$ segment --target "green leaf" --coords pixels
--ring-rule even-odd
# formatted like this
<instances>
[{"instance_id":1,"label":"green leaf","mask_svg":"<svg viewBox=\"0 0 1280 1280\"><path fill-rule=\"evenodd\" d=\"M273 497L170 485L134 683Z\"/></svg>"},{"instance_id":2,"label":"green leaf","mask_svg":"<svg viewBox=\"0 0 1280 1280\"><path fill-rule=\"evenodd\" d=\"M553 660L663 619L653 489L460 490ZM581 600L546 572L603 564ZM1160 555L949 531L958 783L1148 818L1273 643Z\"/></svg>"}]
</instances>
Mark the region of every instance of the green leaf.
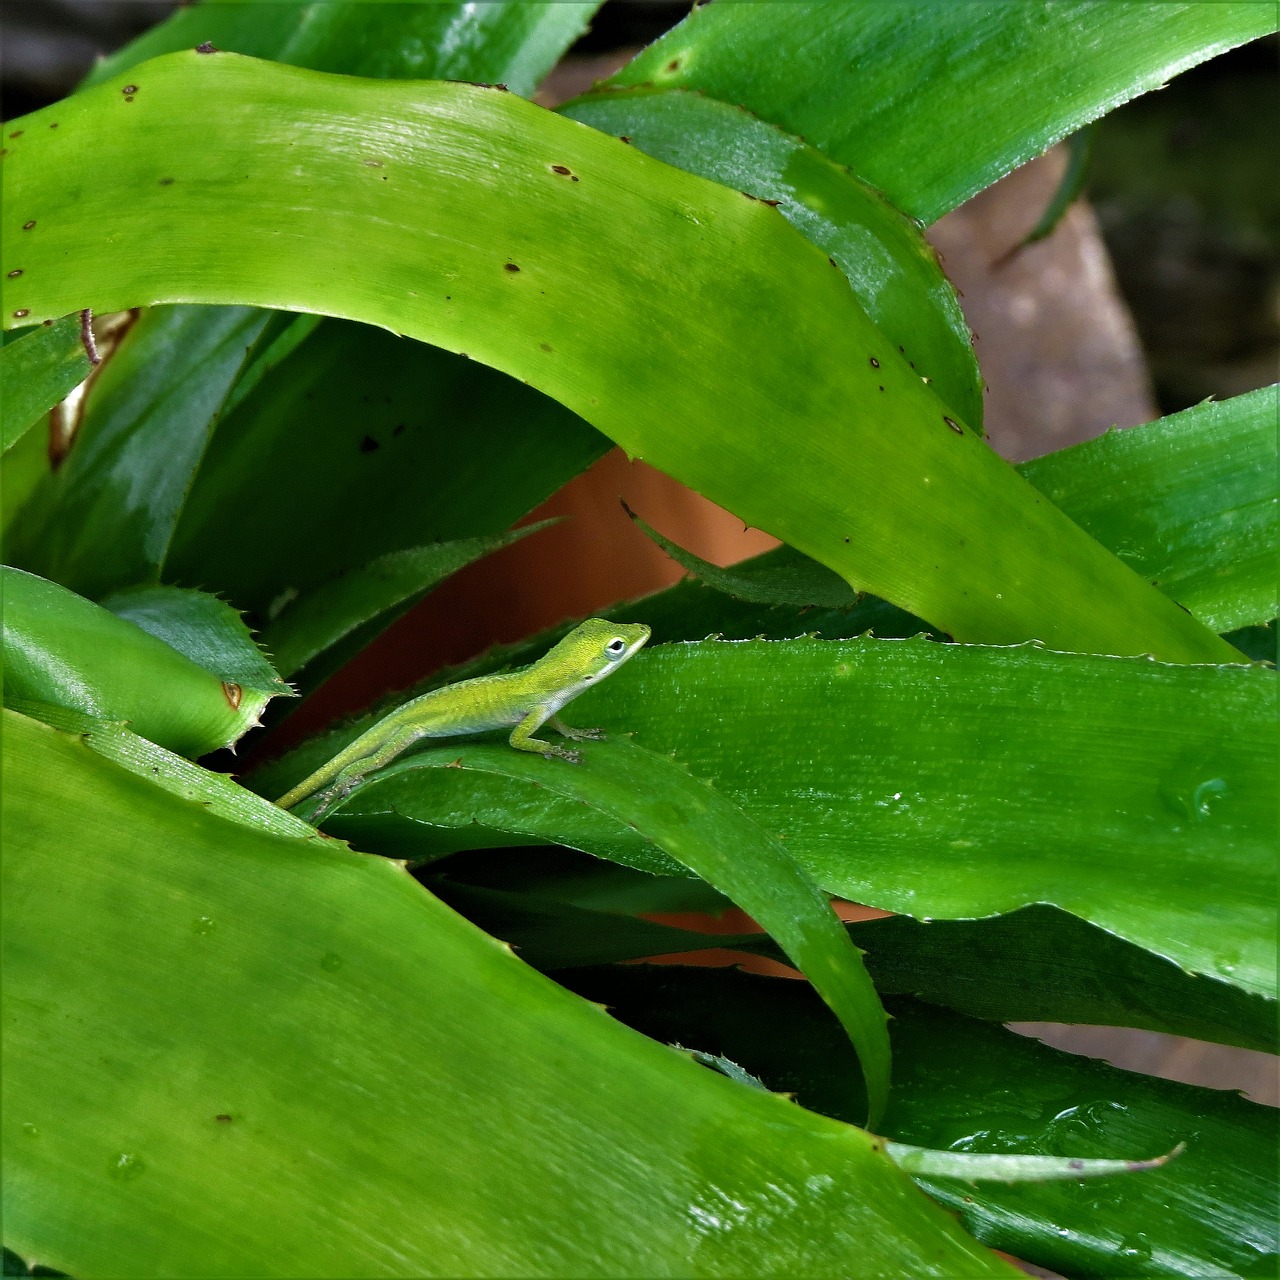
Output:
<instances>
[{"instance_id":1,"label":"green leaf","mask_svg":"<svg viewBox=\"0 0 1280 1280\"><path fill-rule=\"evenodd\" d=\"M71 314L49 326L35 329L0 348L0 406L4 407L0 429L0 451L7 453L26 432L87 377L92 367L80 337L80 317Z\"/></svg>"},{"instance_id":2,"label":"green leaf","mask_svg":"<svg viewBox=\"0 0 1280 1280\"><path fill-rule=\"evenodd\" d=\"M1019 465L1018 470L1092 536L1207 624L1222 632L1275 615L1275 573L1270 552L1280 534L1274 454L1275 386L1217 403L1210 403L1122 432L1115 432ZM838 575L786 546L722 569L678 547L639 521L640 527L677 561L711 587L747 602L833 608L854 603ZM677 587L645 602L671 618L666 630L654 630L663 640L698 638L715 631L743 638L761 632L775 638L815 631L832 638L872 628L880 635L908 635L919 629L879 601L863 600L858 608L840 616L771 614L727 608L721 618L712 609L696 607L697 595ZM1248 657L1275 659L1274 643L1263 653L1261 636L1246 640ZM686 628L678 623L681 613L691 614Z\"/></svg>"},{"instance_id":3,"label":"green leaf","mask_svg":"<svg viewBox=\"0 0 1280 1280\"><path fill-rule=\"evenodd\" d=\"M771 934L829 1004L855 1044L867 1084L871 1125L882 1112L890 1078L883 1010L861 960L825 899L782 844L710 788L664 757L622 742L578 744L582 760L578 767L501 747L449 746L412 754L371 777L325 820L326 829L342 832L341 814L355 805L409 820L432 820L432 802L456 794L467 800L472 774L481 775L511 810L537 806L543 794L558 798L564 806L599 813L610 827L631 832L676 863L688 868L744 909ZM423 805L424 791L433 799Z\"/></svg>"},{"instance_id":4,"label":"green leaf","mask_svg":"<svg viewBox=\"0 0 1280 1280\"><path fill-rule=\"evenodd\" d=\"M486 368L452 369L460 361L342 321L327 321L313 340L318 317L299 317L253 362L233 388L222 412L230 415L297 346L287 369L260 388L262 400L219 426L182 523L166 578L216 590L265 618L277 598L381 555L437 539L501 531L602 453L607 444L565 411ZM333 3L204 4L179 12L94 68L89 84L125 71L156 53L211 44L296 65L378 77L498 80L528 94L584 28L595 5ZM455 463L448 448L427 452L428 438L457 435L487 457L491 507L449 520L447 484L428 491L424 482ZM146 381L152 398L189 395L189 371L153 350ZM349 455L372 440L388 446L377 458ZM200 312L211 329L229 323L214 307ZM462 477L475 509L474 463ZM484 420L485 411L507 415L500 425ZM251 449L239 437L243 430L255 433ZM414 439L390 441L406 428ZM47 523L65 523L55 511Z\"/></svg>"},{"instance_id":5,"label":"green leaf","mask_svg":"<svg viewBox=\"0 0 1280 1280\"><path fill-rule=\"evenodd\" d=\"M1021 474L1091 534L1207 624L1223 632L1270 620L1276 614L1276 570L1274 549L1280 536L1275 436L1278 388L1273 385L1221 402L1208 402L1141 427L1106 435L1021 465Z\"/></svg>"},{"instance_id":6,"label":"green leaf","mask_svg":"<svg viewBox=\"0 0 1280 1280\"><path fill-rule=\"evenodd\" d=\"M989 919L921 922L902 915L845 926L881 994L907 994L993 1022L1044 1021L1134 1027L1268 1052L1276 1051L1276 1002L1193 973L1055 908L1035 905ZM429 877L431 890L486 931L514 946L523 960L544 971L724 948L785 961L785 956L765 934L707 933L616 913L628 907L589 908L557 898L560 887L554 875L539 884L537 870L544 851L526 851L528 888L521 892L472 882L468 865ZM684 902L665 904L655 896L656 906L644 902L637 910L696 910Z\"/></svg>"},{"instance_id":7,"label":"green leaf","mask_svg":"<svg viewBox=\"0 0 1280 1280\"><path fill-rule=\"evenodd\" d=\"M1072 134L1064 143L1067 153L1067 163L1055 192L1036 224L1005 257L1011 257L1026 247L1049 237L1057 227L1071 206L1082 193L1086 185L1096 128L1096 124L1090 124Z\"/></svg>"},{"instance_id":8,"label":"green leaf","mask_svg":"<svg viewBox=\"0 0 1280 1280\"><path fill-rule=\"evenodd\" d=\"M599 2L529 3L518 0L488 0L482 5L454 0L398 4L371 3L367 0L326 0L321 6L310 0L253 0L247 3L204 3L181 9L116 53L98 62L85 81L85 87L103 83L155 56L211 43L218 49L317 70L388 79L500 80L517 93L528 97L573 42L586 30Z\"/></svg>"},{"instance_id":9,"label":"green leaf","mask_svg":"<svg viewBox=\"0 0 1280 1280\"><path fill-rule=\"evenodd\" d=\"M983 384L972 346L972 337L955 291L918 224L898 211L881 194L815 148L736 107L691 93L643 89L595 96L566 105L560 113L625 139L650 156L775 204L787 220L834 259L846 276L866 313L960 419L980 433L983 419Z\"/></svg>"},{"instance_id":10,"label":"green leaf","mask_svg":"<svg viewBox=\"0 0 1280 1280\"><path fill-rule=\"evenodd\" d=\"M272 696L293 696L293 692L258 646L236 610L218 598L196 590L160 586L139 588L114 594L100 601L104 608L142 628L226 682Z\"/></svg>"},{"instance_id":11,"label":"green leaf","mask_svg":"<svg viewBox=\"0 0 1280 1280\"><path fill-rule=\"evenodd\" d=\"M858 596L843 579L826 567L786 546L723 569L682 548L655 530L628 508L628 513L639 528L670 557L706 584L738 600L759 604L851 610L858 602Z\"/></svg>"},{"instance_id":12,"label":"green leaf","mask_svg":"<svg viewBox=\"0 0 1280 1280\"><path fill-rule=\"evenodd\" d=\"M1161 87L1169 78L1227 49L1277 30L1275 9L1254 3L1136 5L1071 0L1051 6L1028 4L957 5L949 0L902 0L894 4L738 4L700 6L603 85L601 92L632 86L693 90L746 108L812 143L852 169L909 214L929 223L1049 146L1132 97Z\"/></svg>"},{"instance_id":13,"label":"green leaf","mask_svg":"<svg viewBox=\"0 0 1280 1280\"><path fill-rule=\"evenodd\" d=\"M676 757L774 832L824 890L916 918L971 918L1007 912L1035 902L1052 904L1192 971L1274 999L1273 788L1276 672L1264 668L1173 666L1143 660L1057 654L1032 647L1000 650L917 641L799 641L667 644L636 655L625 680L609 682L576 700L574 716ZM499 789L423 794L414 806L387 781L368 784L331 825L359 845L400 858L488 845L492 829L512 833L507 842L548 839L651 870L663 870L635 834L550 796L516 806ZM369 722L317 738L252 784L275 794L333 755Z\"/></svg>"},{"instance_id":14,"label":"green leaf","mask_svg":"<svg viewBox=\"0 0 1280 1280\"><path fill-rule=\"evenodd\" d=\"M138 319L95 377L71 451L33 496L7 541L6 553L15 564L91 597L159 578L182 507L209 438L215 416L271 317L250 307L213 309L185 306L151 310Z\"/></svg>"},{"instance_id":15,"label":"green leaf","mask_svg":"<svg viewBox=\"0 0 1280 1280\"><path fill-rule=\"evenodd\" d=\"M293 600L382 557L436 542L498 535L607 450L608 441L554 401L488 367L366 326L325 322L300 347L278 363L218 428L181 517L165 576L218 590L267 625Z\"/></svg>"},{"instance_id":16,"label":"green leaf","mask_svg":"<svg viewBox=\"0 0 1280 1280\"><path fill-rule=\"evenodd\" d=\"M1182 1153L1186 1145L1181 1143L1167 1154L1143 1160L1103 1158L1088 1159L1072 1157L1008 1154L977 1154L970 1152L954 1152L890 1142L884 1148L901 1169L917 1178L950 1178L972 1183L983 1182L1019 1183L1024 1182L1067 1181L1078 1182L1089 1178L1147 1171L1162 1167Z\"/></svg>"},{"instance_id":17,"label":"green leaf","mask_svg":"<svg viewBox=\"0 0 1280 1280\"><path fill-rule=\"evenodd\" d=\"M348 315L468 354L537 384L624 446L843 575L962 638L1003 642L1035 636L1058 647L1156 653L1173 661L1230 661L1236 653L1087 538L1021 480L946 409L859 309L842 275L770 207L659 163L602 135L493 90L454 84L357 81L222 55L173 54L31 117L5 160L5 220L40 215L44 234L23 244L25 274L5 290L4 312L118 308L179 298L285 306ZM158 225L183 238L185 254L163 262L119 247L153 240ZM113 210L109 220L71 196L72 173ZM636 333L582 321L585 316L635 317ZM203 108L209 99L226 103L236 122Z\"/></svg>"},{"instance_id":18,"label":"green leaf","mask_svg":"<svg viewBox=\"0 0 1280 1280\"><path fill-rule=\"evenodd\" d=\"M1164 1168L1107 1181L964 1185L946 1177L921 1181L985 1242L1065 1276L1096 1277L1264 1275L1275 1251L1279 1198L1273 1176L1277 1157L1276 1112L1227 1093L1146 1077L1053 1049L1001 1029L900 998L891 1002L896 1087L883 1130L893 1140L955 1153L1046 1155L1085 1159L1146 1156L1186 1140L1186 1151ZM810 991L801 983L722 970L621 966L568 974L572 989L607 1004L624 1021L655 1038L731 1058L773 1090L793 1091L800 1103L836 1116L846 1113L851 1051Z\"/></svg>"},{"instance_id":19,"label":"green leaf","mask_svg":"<svg viewBox=\"0 0 1280 1280\"><path fill-rule=\"evenodd\" d=\"M12 1249L76 1274L181 1277L387 1275L773 1274L796 1267L951 1277L1014 1274L919 1195L866 1134L718 1077L670 1049L650 1043L529 969L433 899L393 863L324 843L265 835L213 816L103 759L76 740L9 713L3 736L7 830L3 934L9 1055L3 1116L6 1236Z\"/></svg>"},{"instance_id":20,"label":"green leaf","mask_svg":"<svg viewBox=\"0 0 1280 1280\"><path fill-rule=\"evenodd\" d=\"M134 623L51 582L8 566L0 566L4 605L4 699L23 699L54 704L102 719L127 722L142 737L191 758L235 743L257 720L271 694L223 679Z\"/></svg>"},{"instance_id":21,"label":"green leaf","mask_svg":"<svg viewBox=\"0 0 1280 1280\"><path fill-rule=\"evenodd\" d=\"M68 734L77 735L90 749L126 770L183 799L201 805L208 813L271 834L321 841L321 837L305 822L277 806L262 804L261 799L234 783L229 776L207 770L129 731L124 725L54 705L14 698L10 704L10 709Z\"/></svg>"},{"instance_id":22,"label":"green leaf","mask_svg":"<svg viewBox=\"0 0 1280 1280\"><path fill-rule=\"evenodd\" d=\"M341 574L285 605L266 629L263 640L284 676L291 676L324 654L326 670L338 666L342 656L356 651L435 586L466 565L544 528L555 521L545 521L501 535L440 543L387 553L352 572ZM316 682L315 667L308 670L309 683Z\"/></svg>"}]
</instances>

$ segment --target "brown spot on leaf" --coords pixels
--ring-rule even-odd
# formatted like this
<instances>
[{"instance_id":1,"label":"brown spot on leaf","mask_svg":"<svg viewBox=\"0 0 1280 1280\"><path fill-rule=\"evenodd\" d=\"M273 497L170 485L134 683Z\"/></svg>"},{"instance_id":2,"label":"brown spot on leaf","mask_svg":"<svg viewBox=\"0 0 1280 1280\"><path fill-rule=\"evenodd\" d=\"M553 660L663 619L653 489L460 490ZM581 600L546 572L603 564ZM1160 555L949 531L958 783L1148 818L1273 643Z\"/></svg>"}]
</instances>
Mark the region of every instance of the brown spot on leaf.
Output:
<instances>
[{"instance_id":1,"label":"brown spot on leaf","mask_svg":"<svg viewBox=\"0 0 1280 1280\"><path fill-rule=\"evenodd\" d=\"M504 270L513 273L517 273L520 271L520 267L516 263L509 262L504 265Z\"/></svg>"},{"instance_id":2,"label":"brown spot on leaf","mask_svg":"<svg viewBox=\"0 0 1280 1280\"><path fill-rule=\"evenodd\" d=\"M674 72L678 70L680 66L680 62L679 59L672 59L667 65L666 70L669 72Z\"/></svg>"},{"instance_id":3,"label":"brown spot on leaf","mask_svg":"<svg viewBox=\"0 0 1280 1280\"><path fill-rule=\"evenodd\" d=\"M202 54L210 54L218 52L217 47L210 41L206 41L195 47L195 52Z\"/></svg>"},{"instance_id":4,"label":"brown spot on leaf","mask_svg":"<svg viewBox=\"0 0 1280 1280\"><path fill-rule=\"evenodd\" d=\"M48 125L49 129L56 129L60 126L58 122L53 122Z\"/></svg>"},{"instance_id":5,"label":"brown spot on leaf","mask_svg":"<svg viewBox=\"0 0 1280 1280\"><path fill-rule=\"evenodd\" d=\"M23 135L24 131L22 130L15 130L8 135L10 139L14 139L19 137Z\"/></svg>"},{"instance_id":6,"label":"brown spot on leaf","mask_svg":"<svg viewBox=\"0 0 1280 1280\"><path fill-rule=\"evenodd\" d=\"M242 687L238 684L231 682L223 681L222 688L225 696L229 704L233 710L238 710L241 704L243 693Z\"/></svg>"},{"instance_id":7,"label":"brown spot on leaf","mask_svg":"<svg viewBox=\"0 0 1280 1280\"><path fill-rule=\"evenodd\" d=\"M159 186L168 186L173 185L175 179L171 177L159 179Z\"/></svg>"},{"instance_id":8,"label":"brown spot on leaf","mask_svg":"<svg viewBox=\"0 0 1280 1280\"><path fill-rule=\"evenodd\" d=\"M543 352L550 353L554 350L549 343L543 342L540 344L540 348Z\"/></svg>"},{"instance_id":9,"label":"brown spot on leaf","mask_svg":"<svg viewBox=\"0 0 1280 1280\"><path fill-rule=\"evenodd\" d=\"M366 434L361 440L358 447L362 453L370 453L376 451L380 446L379 442L374 438Z\"/></svg>"},{"instance_id":10,"label":"brown spot on leaf","mask_svg":"<svg viewBox=\"0 0 1280 1280\"><path fill-rule=\"evenodd\" d=\"M232 1123L233 1118L230 1114L222 1113L215 1116L215 1120L219 1123L226 1124Z\"/></svg>"},{"instance_id":11,"label":"brown spot on leaf","mask_svg":"<svg viewBox=\"0 0 1280 1280\"><path fill-rule=\"evenodd\" d=\"M632 138L627 135L620 135L619 139L622 143L630 145L632 142Z\"/></svg>"}]
</instances>

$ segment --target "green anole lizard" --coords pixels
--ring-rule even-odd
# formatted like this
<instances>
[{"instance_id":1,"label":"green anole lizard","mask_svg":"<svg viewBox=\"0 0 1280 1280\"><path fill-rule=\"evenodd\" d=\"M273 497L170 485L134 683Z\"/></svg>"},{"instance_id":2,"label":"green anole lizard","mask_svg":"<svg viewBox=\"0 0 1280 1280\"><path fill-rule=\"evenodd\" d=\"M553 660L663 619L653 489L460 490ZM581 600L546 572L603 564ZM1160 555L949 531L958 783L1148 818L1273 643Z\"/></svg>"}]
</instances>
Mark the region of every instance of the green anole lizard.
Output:
<instances>
[{"instance_id":1,"label":"green anole lizard","mask_svg":"<svg viewBox=\"0 0 1280 1280\"><path fill-rule=\"evenodd\" d=\"M287 810L318 791L321 801L309 820L315 822L371 773L382 768L420 739L450 737L510 728L509 744L514 748L577 763L580 753L531 736L545 723L571 741L603 737L601 730L576 730L562 723L557 713L574 698L615 671L645 644L652 633L647 625L586 620L535 663L518 671L478 677L434 690L412 700L385 717L275 802Z\"/></svg>"}]
</instances>

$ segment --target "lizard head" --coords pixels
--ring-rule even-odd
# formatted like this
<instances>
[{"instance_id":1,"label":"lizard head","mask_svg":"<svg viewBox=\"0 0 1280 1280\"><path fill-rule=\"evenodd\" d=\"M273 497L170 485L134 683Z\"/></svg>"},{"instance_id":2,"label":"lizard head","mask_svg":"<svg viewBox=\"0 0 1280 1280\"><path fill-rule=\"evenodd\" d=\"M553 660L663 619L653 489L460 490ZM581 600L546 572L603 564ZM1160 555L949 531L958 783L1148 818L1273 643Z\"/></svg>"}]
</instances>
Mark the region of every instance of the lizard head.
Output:
<instances>
[{"instance_id":1,"label":"lizard head","mask_svg":"<svg viewBox=\"0 0 1280 1280\"><path fill-rule=\"evenodd\" d=\"M544 662L559 671L565 685L581 690L604 679L634 655L650 639L651 631L647 625L622 623L599 619L589 619L581 624L551 650Z\"/></svg>"}]
</instances>

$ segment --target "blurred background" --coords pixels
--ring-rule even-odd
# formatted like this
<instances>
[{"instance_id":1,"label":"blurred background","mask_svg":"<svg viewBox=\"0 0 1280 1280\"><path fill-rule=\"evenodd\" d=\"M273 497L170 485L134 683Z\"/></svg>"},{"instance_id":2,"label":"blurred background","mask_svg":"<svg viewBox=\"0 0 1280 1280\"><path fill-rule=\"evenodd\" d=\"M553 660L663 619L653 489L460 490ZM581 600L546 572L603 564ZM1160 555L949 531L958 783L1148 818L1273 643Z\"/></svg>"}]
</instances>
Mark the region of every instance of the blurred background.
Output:
<instances>
[{"instance_id":1,"label":"blurred background","mask_svg":"<svg viewBox=\"0 0 1280 1280\"><path fill-rule=\"evenodd\" d=\"M1086 133L1025 166L943 219L928 231L961 295L987 385L987 431L993 446L1011 461L1026 459L1214 397L1226 398L1275 381L1280 360L1280 192L1275 125L1280 116L1280 40L1271 37L1220 56L1110 114ZM290 740L495 643L515 640L550 624L668 585L683 573L629 523L619 498L677 542L722 565L769 548L774 541L643 464L630 464L616 449L530 517L570 516L563 524L474 565L430 596L290 718L284 730ZM6 0L0 22L0 109L8 120L70 93L98 57L119 47L178 7L164 0ZM1280 1081L1270 1056L1115 1028L1018 1027L1062 1048L1106 1058L1120 1066L1220 1088L1240 1088L1255 1100L1280 1105ZM658 0L608 0L585 35L544 85L538 100L551 106L587 88L683 17L690 5ZM1020 248L1059 190L1072 160L1086 156L1082 193L1045 238ZM721 928L740 932L745 922L725 916Z\"/></svg>"}]
</instances>

